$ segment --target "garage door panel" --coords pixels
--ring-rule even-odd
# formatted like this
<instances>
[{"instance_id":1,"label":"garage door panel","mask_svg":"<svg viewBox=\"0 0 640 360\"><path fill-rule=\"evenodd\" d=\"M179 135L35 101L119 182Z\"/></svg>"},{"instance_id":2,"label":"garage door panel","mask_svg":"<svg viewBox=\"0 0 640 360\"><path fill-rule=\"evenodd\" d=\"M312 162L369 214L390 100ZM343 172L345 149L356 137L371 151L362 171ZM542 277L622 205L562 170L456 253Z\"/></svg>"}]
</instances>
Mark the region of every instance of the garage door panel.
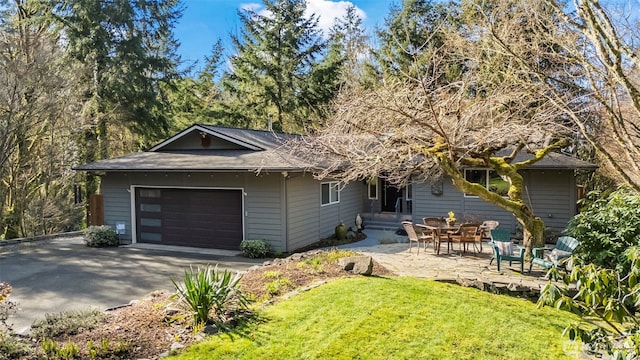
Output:
<instances>
[{"instance_id":1,"label":"garage door panel","mask_svg":"<svg viewBox=\"0 0 640 360\"><path fill-rule=\"evenodd\" d=\"M141 187L136 193L137 209L138 241L143 242L150 242L175 245L230 249L238 249L243 236L243 224L242 191L217 189L213 190L187 189L156 189L150 192ZM141 191L152 197L140 197Z\"/></svg>"}]
</instances>

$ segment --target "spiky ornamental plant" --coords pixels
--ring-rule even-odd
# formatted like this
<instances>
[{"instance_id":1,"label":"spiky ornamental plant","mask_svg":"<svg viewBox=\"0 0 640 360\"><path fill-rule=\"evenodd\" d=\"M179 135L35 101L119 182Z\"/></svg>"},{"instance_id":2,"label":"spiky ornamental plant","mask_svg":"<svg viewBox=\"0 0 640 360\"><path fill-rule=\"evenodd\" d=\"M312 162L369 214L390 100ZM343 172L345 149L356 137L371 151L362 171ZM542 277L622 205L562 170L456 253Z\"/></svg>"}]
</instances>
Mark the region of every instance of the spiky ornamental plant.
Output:
<instances>
[{"instance_id":1,"label":"spiky ornamental plant","mask_svg":"<svg viewBox=\"0 0 640 360\"><path fill-rule=\"evenodd\" d=\"M182 301L192 313L196 324L205 324L212 320L218 325L223 325L227 319L226 315L229 311L236 310L246 310L249 304L249 300L238 287L243 274L237 273L234 275L228 270L219 271L217 264L214 268L209 265L203 269L199 267L195 269L192 267L185 272L182 285L172 279L172 282L180 297L180 301ZM212 311L215 317L211 319L209 315Z\"/></svg>"}]
</instances>

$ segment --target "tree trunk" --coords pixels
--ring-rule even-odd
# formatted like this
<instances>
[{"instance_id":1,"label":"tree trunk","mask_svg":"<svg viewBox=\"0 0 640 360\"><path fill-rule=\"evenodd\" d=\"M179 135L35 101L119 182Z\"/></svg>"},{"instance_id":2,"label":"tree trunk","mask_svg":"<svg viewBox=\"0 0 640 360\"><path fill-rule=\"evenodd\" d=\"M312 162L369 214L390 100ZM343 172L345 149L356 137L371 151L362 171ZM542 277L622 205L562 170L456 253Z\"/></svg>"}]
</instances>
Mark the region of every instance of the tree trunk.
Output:
<instances>
[{"instance_id":1,"label":"tree trunk","mask_svg":"<svg viewBox=\"0 0 640 360\"><path fill-rule=\"evenodd\" d=\"M544 234L544 230L545 228L544 223L540 217L531 216L529 217L523 217L525 218L516 217L518 221L523 228L523 245L526 249L525 256L526 259L530 260L532 253L532 249L538 247L543 247L545 243Z\"/></svg>"},{"instance_id":2,"label":"tree trunk","mask_svg":"<svg viewBox=\"0 0 640 360\"><path fill-rule=\"evenodd\" d=\"M455 187L464 193L474 195L489 203L493 204L513 214L523 228L523 245L526 251L526 258L530 259L533 247L540 247L544 246L544 223L542 219L534 215L533 211L525 202L522 196L524 185L524 180L518 172L516 167L499 158L491 158L491 160L486 162L492 169L496 170L499 174L504 175L509 179L510 187L508 193L508 199L502 196L489 190L482 185L474 183L468 182L465 178L462 170L457 167L455 162L451 160L446 152L436 153L436 158L440 164L444 173L451 177ZM476 166L483 166L479 162Z\"/></svg>"}]
</instances>

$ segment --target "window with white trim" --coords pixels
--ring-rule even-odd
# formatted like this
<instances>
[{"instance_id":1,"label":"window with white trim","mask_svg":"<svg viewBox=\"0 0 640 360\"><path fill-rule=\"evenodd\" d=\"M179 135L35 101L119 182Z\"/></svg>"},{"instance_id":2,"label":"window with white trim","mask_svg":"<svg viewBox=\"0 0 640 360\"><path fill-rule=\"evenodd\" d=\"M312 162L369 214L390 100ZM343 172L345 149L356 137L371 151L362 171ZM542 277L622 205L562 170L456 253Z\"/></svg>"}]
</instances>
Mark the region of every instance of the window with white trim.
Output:
<instances>
[{"instance_id":1,"label":"window with white trim","mask_svg":"<svg viewBox=\"0 0 640 360\"><path fill-rule=\"evenodd\" d=\"M509 188L509 182L502 178L495 170L483 169L465 169L464 175L466 180L472 183L476 183L482 185L490 191L494 192L502 196L507 196ZM470 195L465 193L465 196L473 196L475 195Z\"/></svg>"},{"instance_id":2,"label":"window with white trim","mask_svg":"<svg viewBox=\"0 0 640 360\"><path fill-rule=\"evenodd\" d=\"M339 190L339 184L336 180L335 182L327 182L321 183L321 206L328 205L339 203L340 199L339 198L340 191Z\"/></svg>"},{"instance_id":3,"label":"window with white trim","mask_svg":"<svg viewBox=\"0 0 640 360\"><path fill-rule=\"evenodd\" d=\"M406 201L412 201L412 184L408 184L406 187Z\"/></svg>"},{"instance_id":4,"label":"window with white trim","mask_svg":"<svg viewBox=\"0 0 640 360\"><path fill-rule=\"evenodd\" d=\"M367 182L368 186L368 199L371 200L377 200L379 195L378 194L378 179L377 177L373 177Z\"/></svg>"}]
</instances>

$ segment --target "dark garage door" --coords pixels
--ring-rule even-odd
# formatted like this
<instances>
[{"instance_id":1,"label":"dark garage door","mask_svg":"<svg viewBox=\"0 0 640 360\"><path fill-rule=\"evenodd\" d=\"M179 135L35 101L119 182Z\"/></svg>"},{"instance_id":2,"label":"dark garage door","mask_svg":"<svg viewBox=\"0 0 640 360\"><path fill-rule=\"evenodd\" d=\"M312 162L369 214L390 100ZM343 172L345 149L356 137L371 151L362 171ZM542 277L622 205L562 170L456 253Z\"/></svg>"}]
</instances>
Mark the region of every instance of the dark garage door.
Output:
<instances>
[{"instance_id":1,"label":"dark garage door","mask_svg":"<svg viewBox=\"0 0 640 360\"><path fill-rule=\"evenodd\" d=\"M243 237L242 190L163 189L151 188L136 188L136 206L137 238L138 242L237 250Z\"/></svg>"}]
</instances>

